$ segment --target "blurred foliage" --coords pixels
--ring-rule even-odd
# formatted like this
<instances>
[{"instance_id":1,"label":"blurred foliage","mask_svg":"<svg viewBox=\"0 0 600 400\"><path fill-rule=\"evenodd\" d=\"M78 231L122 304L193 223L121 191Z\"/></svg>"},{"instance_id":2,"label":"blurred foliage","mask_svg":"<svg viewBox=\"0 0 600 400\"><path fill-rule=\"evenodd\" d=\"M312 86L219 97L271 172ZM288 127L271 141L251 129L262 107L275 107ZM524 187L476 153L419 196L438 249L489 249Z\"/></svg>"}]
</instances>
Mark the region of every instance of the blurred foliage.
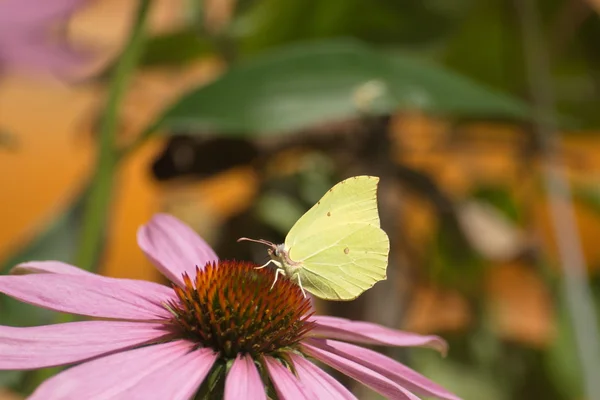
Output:
<instances>
[{"instance_id":1,"label":"blurred foliage","mask_svg":"<svg viewBox=\"0 0 600 400\"><path fill-rule=\"evenodd\" d=\"M48 224L45 230L41 232L19 252L4 262L0 268L0 271L6 272L14 266L20 263L31 260L56 260L69 263L73 263L77 245L77 240L79 228L82 199L77 199L71 207L59 215L55 220Z\"/></svg>"},{"instance_id":2,"label":"blurred foliage","mask_svg":"<svg viewBox=\"0 0 600 400\"><path fill-rule=\"evenodd\" d=\"M375 0L367 7L359 0L334 0L326 2L317 0L294 0L284 3L273 0L255 2L255 6L248 9L234 24L233 31L237 28L243 32L245 26L252 26L251 34L244 35L240 45L246 52L256 52L268 47L274 47L302 40L332 37L349 36L379 44L414 46L424 45L433 40L441 38L450 31L456 19L455 13L468 2L464 1L455 2L452 7L446 7L440 2L432 1L422 2Z\"/></svg>"},{"instance_id":3,"label":"blurred foliage","mask_svg":"<svg viewBox=\"0 0 600 400\"><path fill-rule=\"evenodd\" d=\"M215 82L193 91L178 102L159 119L159 127L174 130L198 130L207 129L218 132L245 134L283 133L329 121L359 116L363 113L376 114L387 114L399 109L422 109L432 112L442 112L470 116L483 115L508 118L525 118L528 113L527 107L519 101L481 87L465 78L401 54L378 52L359 42L340 40L292 46L269 54L232 68Z\"/></svg>"},{"instance_id":4,"label":"blurred foliage","mask_svg":"<svg viewBox=\"0 0 600 400\"><path fill-rule=\"evenodd\" d=\"M141 133L131 146L120 149L124 161L137 160L159 190L146 194L208 236L220 255L264 262L264 250L234 242L243 235L281 242L291 225L333 184L349 175L370 174L381 176L380 202L383 225L391 237L394 277L372 290L383 290L385 283L403 294L392 320L366 298L335 306L318 303L318 310L444 336L451 345L447 359L419 350L410 351L405 362L468 400L582 399L582 385L569 321L560 292L561 279L540 180L539 164L546 162L529 130L530 114L522 44L514 3L499 0L421 1L375 0L368 4L357 0L250 0L226 2L197 1L181 7L185 17L174 29L153 33L142 54L140 75L166 71L174 86L184 85L186 94L169 97L169 106L157 109L129 100L143 117L135 126ZM539 3L545 38L549 47L559 112L586 128L600 124L599 17L583 2L554 0ZM599 145L596 131L568 132L565 157L569 176L576 185L575 204L588 262L597 293L600 261L594 232L600 232ZM24 260L40 259L73 260L80 224L78 199L15 254L1 263L3 271ZM52 322L54 315L1 297L1 323L24 326ZM186 71L215 58L224 67L220 76L207 84L179 77ZM25 390L31 377L21 373L1 373L0 385ZM137 150L151 135L164 136L155 155L142 158ZM11 145L13 135L0 134L0 156ZM137 226L141 222L123 212L118 216ZM250 187L235 193L228 182ZM132 117L123 111L123 132ZM198 190L199 185L217 186L212 192ZM237 173L242 179L229 181L224 176ZM226 3L232 7L228 13L217 7ZM139 97L150 97L134 85ZM240 204L224 206L238 196ZM219 11L219 24L210 23Z\"/></svg>"},{"instance_id":5,"label":"blurred foliage","mask_svg":"<svg viewBox=\"0 0 600 400\"><path fill-rule=\"evenodd\" d=\"M185 29L177 31L171 32L162 35L158 35L149 40L143 53L140 60L140 64L149 67L182 65L192 61L197 58L215 52L211 43L194 31L189 29Z\"/></svg>"}]
</instances>

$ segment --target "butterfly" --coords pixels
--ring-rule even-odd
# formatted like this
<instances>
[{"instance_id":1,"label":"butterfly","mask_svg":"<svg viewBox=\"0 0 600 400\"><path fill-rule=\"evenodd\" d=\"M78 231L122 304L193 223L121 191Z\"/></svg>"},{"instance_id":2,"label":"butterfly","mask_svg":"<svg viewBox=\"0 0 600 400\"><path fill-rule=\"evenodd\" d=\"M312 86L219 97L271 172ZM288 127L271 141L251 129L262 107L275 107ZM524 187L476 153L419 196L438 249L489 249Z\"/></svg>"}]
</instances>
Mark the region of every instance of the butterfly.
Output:
<instances>
[{"instance_id":1,"label":"butterfly","mask_svg":"<svg viewBox=\"0 0 600 400\"><path fill-rule=\"evenodd\" d=\"M237 241L247 240L267 245L270 259L267 263L257 268L263 268L272 263L276 268L274 285L280 274L297 283L305 296L305 290L320 298L328 300L353 300L379 281L386 279L389 249L389 238L381 228L377 204L377 186L380 178L372 176L356 176L338 183L332 188L309 210L295 223L287 235L283 244L277 244L261 239L241 238Z\"/></svg>"}]
</instances>

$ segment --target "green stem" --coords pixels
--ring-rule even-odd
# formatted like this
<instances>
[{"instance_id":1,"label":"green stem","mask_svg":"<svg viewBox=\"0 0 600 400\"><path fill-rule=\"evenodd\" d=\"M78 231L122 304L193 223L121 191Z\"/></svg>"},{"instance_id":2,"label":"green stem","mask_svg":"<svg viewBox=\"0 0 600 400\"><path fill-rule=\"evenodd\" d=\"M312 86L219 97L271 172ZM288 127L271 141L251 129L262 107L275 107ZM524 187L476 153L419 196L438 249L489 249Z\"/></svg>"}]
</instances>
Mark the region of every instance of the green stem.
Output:
<instances>
[{"instance_id":1,"label":"green stem","mask_svg":"<svg viewBox=\"0 0 600 400\"><path fill-rule=\"evenodd\" d=\"M76 265L86 270L92 270L96 267L102 250L111 201L114 177L118 159L118 154L115 143L119 109L123 99L130 78L138 63L145 39L145 24L151 0L140 0L132 29L127 43L114 71L109 90L106 108L101 121L99 136L99 154L94 178L91 185L84 212L80 246L76 259Z\"/></svg>"},{"instance_id":2,"label":"green stem","mask_svg":"<svg viewBox=\"0 0 600 400\"><path fill-rule=\"evenodd\" d=\"M577 353L581 369L581 378L584 391L583 397L589 400L600 400L600 381L597 374L600 369L600 331L593 294L588 280L586 264L573 207L573 195L560 153L562 142L556 121L554 93L552 87L552 71L543 35L543 30L536 0L515 0L516 9L518 14L523 34L523 47L527 69L530 89L534 103L536 116L535 127L536 138L546 158L542 165L542 172L545 188L548 195L548 205L557 246L560 263L563 269L562 280L562 289L575 339L575 347L573 351Z\"/></svg>"},{"instance_id":3,"label":"green stem","mask_svg":"<svg viewBox=\"0 0 600 400\"><path fill-rule=\"evenodd\" d=\"M188 14L192 16L191 24L196 27L198 36L205 37L210 41L216 50L218 55L225 61L227 65L232 65L237 57L237 50L234 45L233 40L227 30L223 34L214 35L206 30L204 26L204 9L205 5L203 0L192 0L190 6L190 11ZM153 123L153 125L148 126L135 138L133 142L124 148L118 155L118 159L125 157L145 143L156 131L160 129L163 123L162 118Z\"/></svg>"},{"instance_id":4,"label":"green stem","mask_svg":"<svg viewBox=\"0 0 600 400\"><path fill-rule=\"evenodd\" d=\"M101 122L99 134L99 153L93 179L86 199L80 245L75 264L86 270L92 270L96 267L102 250L111 201L114 177L119 158L115 142L119 110L130 78L137 65L144 45L146 20L151 0L140 0L132 29L126 45L114 71L109 88L108 98ZM60 367L35 370L26 379L24 383L24 390L29 393L42 382L61 371ZM57 318L57 322L61 323L73 321L74 316L61 313Z\"/></svg>"}]
</instances>

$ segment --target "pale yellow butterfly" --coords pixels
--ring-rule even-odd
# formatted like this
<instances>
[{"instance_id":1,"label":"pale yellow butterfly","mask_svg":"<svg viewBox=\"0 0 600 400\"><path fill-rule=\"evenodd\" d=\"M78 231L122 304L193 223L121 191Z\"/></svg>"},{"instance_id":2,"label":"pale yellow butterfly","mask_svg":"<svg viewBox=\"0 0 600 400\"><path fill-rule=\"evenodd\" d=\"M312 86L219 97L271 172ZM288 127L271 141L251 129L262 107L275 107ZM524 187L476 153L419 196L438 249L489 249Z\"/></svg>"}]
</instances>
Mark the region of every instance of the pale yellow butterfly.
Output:
<instances>
[{"instance_id":1,"label":"pale yellow butterfly","mask_svg":"<svg viewBox=\"0 0 600 400\"><path fill-rule=\"evenodd\" d=\"M268 241L241 238L237 241L248 240L268 245L269 262L259 268L263 268L272 263L276 266L275 284L280 273L298 284L305 296L304 288L317 297L329 300L351 300L356 298L379 281L386 279L389 249L389 238L381 228L377 205L377 185L380 178L371 176L357 176L345 180L335 185L308 211L294 224L285 239L285 243L277 245Z\"/></svg>"}]
</instances>

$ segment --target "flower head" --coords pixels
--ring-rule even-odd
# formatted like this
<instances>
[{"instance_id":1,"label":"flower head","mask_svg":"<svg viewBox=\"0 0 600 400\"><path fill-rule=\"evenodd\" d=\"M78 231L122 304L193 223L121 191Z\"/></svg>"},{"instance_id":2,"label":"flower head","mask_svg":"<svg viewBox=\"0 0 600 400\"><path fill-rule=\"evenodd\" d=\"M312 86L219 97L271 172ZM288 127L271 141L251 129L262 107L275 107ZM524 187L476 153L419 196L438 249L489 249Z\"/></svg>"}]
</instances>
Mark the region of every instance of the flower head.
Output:
<instances>
[{"instance_id":1,"label":"flower head","mask_svg":"<svg viewBox=\"0 0 600 400\"><path fill-rule=\"evenodd\" d=\"M390 399L418 399L414 393L441 399L459 398L407 367L375 351L351 343L399 346L425 346L445 351L445 342L436 336L423 336L389 329L375 324L313 314L310 299L306 299L298 286L286 279L280 279L271 287L275 271L257 268L252 262L219 261L212 249L188 227L171 216L157 215L138 232L138 242L143 251L172 283L172 288L151 282L103 277L60 262L31 262L19 265L13 271L20 275L0 276L0 291L25 302L54 310L105 319L26 328L0 326L0 369L31 369L78 363L46 381L32 394L31 399L82 398L128 399L133 398L181 399L222 397L226 399L355 399L345 387L312 362L317 360L366 385Z\"/></svg>"},{"instance_id":2,"label":"flower head","mask_svg":"<svg viewBox=\"0 0 600 400\"><path fill-rule=\"evenodd\" d=\"M24 67L39 70L44 70L55 73L72 72L74 68L81 65L85 58L82 54L73 50L63 40L53 40L49 31L57 24L64 23L71 14L86 4L90 0L0 0L0 71L6 68L19 68Z\"/></svg>"}]
</instances>

